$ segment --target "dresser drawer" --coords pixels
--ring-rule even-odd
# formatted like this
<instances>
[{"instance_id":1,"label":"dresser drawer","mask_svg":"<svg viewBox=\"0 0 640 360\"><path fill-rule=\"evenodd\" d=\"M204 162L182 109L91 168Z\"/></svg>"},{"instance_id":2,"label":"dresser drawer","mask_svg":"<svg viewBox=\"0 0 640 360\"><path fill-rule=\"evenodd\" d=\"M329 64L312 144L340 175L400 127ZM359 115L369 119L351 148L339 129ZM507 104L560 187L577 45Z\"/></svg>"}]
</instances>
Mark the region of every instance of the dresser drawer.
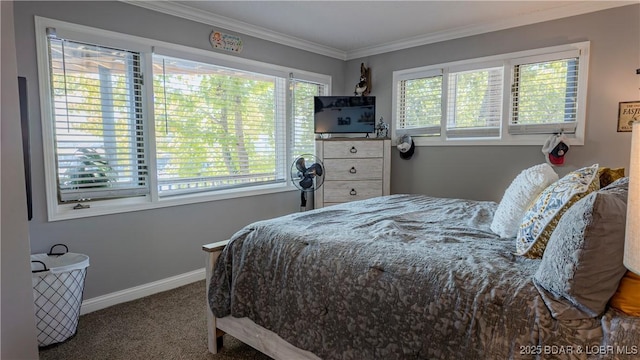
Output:
<instances>
[{"instance_id":1,"label":"dresser drawer","mask_svg":"<svg viewBox=\"0 0 640 360\"><path fill-rule=\"evenodd\" d=\"M364 180L360 181L325 181L323 186L324 195L323 199L325 203L339 203L366 199L383 195L382 194L382 180Z\"/></svg>"},{"instance_id":2,"label":"dresser drawer","mask_svg":"<svg viewBox=\"0 0 640 360\"><path fill-rule=\"evenodd\" d=\"M324 184L316 190L314 201L315 208L371 198L390 194L390 157L391 141L387 139L341 138L334 138L330 139L316 139L316 156L323 161L325 172Z\"/></svg>"},{"instance_id":3,"label":"dresser drawer","mask_svg":"<svg viewBox=\"0 0 640 360\"><path fill-rule=\"evenodd\" d=\"M325 180L381 180L383 171L383 158L367 158L365 159L324 159L325 171Z\"/></svg>"},{"instance_id":4,"label":"dresser drawer","mask_svg":"<svg viewBox=\"0 0 640 360\"><path fill-rule=\"evenodd\" d=\"M383 153L384 141L368 140L361 140L359 141L328 141L324 142L324 147L322 156L323 160L331 158L365 158L380 157Z\"/></svg>"}]
</instances>

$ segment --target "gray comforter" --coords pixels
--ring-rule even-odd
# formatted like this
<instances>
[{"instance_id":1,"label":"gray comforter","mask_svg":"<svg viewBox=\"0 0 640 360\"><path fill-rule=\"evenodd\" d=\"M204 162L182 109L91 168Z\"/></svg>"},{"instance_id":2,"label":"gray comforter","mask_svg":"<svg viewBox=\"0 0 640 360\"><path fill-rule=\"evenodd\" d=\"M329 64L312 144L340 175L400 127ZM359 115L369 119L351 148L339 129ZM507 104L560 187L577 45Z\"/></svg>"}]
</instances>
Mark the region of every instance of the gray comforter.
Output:
<instances>
[{"instance_id":1,"label":"gray comforter","mask_svg":"<svg viewBox=\"0 0 640 360\"><path fill-rule=\"evenodd\" d=\"M216 317L248 317L258 324L273 331L292 344L326 359L471 359L591 358L632 359L639 357L640 321L610 309L600 318L567 322L560 322L552 318L531 280L540 261L514 256L514 239L501 239L489 230L496 203L408 195L393 195L363 201L343 204L254 223L236 233L215 264L209 295L210 305Z\"/></svg>"}]
</instances>

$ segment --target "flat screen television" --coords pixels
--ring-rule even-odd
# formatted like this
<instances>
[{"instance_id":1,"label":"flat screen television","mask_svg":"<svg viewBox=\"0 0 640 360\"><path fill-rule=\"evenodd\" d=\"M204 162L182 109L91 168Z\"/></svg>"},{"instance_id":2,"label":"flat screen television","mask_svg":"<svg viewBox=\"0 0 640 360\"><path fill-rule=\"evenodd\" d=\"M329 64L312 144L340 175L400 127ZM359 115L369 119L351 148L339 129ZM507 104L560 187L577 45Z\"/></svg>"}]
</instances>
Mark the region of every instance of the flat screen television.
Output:
<instances>
[{"instance_id":1,"label":"flat screen television","mask_svg":"<svg viewBox=\"0 0 640 360\"><path fill-rule=\"evenodd\" d=\"M314 131L317 134L344 133L371 133L375 131L375 96L314 96Z\"/></svg>"}]
</instances>

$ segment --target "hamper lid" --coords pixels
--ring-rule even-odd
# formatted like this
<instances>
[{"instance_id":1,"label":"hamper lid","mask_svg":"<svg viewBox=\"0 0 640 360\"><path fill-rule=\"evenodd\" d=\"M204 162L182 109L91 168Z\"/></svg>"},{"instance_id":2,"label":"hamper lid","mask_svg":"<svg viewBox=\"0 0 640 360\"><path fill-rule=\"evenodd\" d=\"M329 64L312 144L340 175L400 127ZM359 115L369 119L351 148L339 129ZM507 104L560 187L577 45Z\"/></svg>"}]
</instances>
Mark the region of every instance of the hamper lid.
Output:
<instances>
[{"instance_id":1,"label":"hamper lid","mask_svg":"<svg viewBox=\"0 0 640 360\"><path fill-rule=\"evenodd\" d=\"M32 271L42 270L42 265L32 261L39 261L45 264L48 270L52 273L59 273L73 271L71 270L83 269L89 266L89 258L87 255L67 252L61 255L35 254L31 255L31 267Z\"/></svg>"}]
</instances>

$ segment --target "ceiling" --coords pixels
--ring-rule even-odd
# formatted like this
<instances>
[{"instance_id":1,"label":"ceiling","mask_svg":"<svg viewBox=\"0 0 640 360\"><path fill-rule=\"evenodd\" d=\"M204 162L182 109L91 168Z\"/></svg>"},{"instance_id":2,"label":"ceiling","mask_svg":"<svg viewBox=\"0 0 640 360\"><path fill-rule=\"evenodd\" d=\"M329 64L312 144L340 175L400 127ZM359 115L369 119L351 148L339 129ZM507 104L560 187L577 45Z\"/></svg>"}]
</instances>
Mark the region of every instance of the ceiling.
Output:
<instances>
[{"instance_id":1,"label":"ceiling","mask_svg":"<svg viewBox=\"0 0 640 360\"><path fill-rule=\"evenodd\" d=\"M125 1L136 5L187 18L239 33L254 36L345 60L441 41L576 15L636 3L637 1L266 1Z\"/></svg>"}]
</instances>

